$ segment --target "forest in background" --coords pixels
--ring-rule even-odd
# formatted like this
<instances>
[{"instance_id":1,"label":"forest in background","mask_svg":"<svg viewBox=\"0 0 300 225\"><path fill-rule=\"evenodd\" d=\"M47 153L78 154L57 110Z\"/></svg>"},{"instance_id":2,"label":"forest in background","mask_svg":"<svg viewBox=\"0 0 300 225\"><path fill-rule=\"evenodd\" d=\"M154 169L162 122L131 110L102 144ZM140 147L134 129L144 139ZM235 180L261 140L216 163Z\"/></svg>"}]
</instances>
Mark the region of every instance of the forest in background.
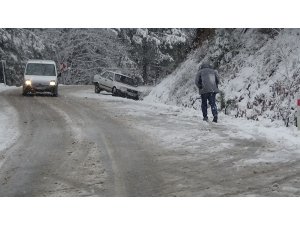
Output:
<instances>
[{"instance_id":1,"label":"forest in background","mask_svg":"<svg viewBox=\"0 0 300 225\"><path fill-rule=\"evenodd\" d=\"M21 84L25 64L28 59L51 59L56 61L58 66L63 63L67 68L63 74L63 78L62 82L66 84L91 84L91 78L92 76L105 70L112 70L124 73L136 78L140 84L155 85L167 75L171 73L186 57L195 45L197 41L196 37L197 29L173 29L169 28L135 29L67 29L0 29L0 59L6 61L7 81L9 85Z\"/></svg>"}]
</instances>

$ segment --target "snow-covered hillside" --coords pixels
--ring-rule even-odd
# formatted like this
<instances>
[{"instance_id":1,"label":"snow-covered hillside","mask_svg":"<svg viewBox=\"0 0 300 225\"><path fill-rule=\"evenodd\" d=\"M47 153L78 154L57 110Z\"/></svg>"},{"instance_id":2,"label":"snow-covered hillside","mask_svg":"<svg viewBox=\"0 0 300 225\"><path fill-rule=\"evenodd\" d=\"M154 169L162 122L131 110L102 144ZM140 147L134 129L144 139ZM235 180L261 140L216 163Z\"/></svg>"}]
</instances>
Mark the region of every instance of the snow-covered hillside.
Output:
<instances>
[{"instance_id":1,"label":"snow-covered hillside","mask_svg":"<svg viewBox=\"0 0 300 225\"><path fill-rule=\"evenodd\" d=\"M300 84L300 78L299 74L300 68L300 29L269 30L257 29L217 29L214 38L208 41L203 42L202 46L193 52L184 63L183 63L169 76L158 85L153 90L145 100L155 102L160 102L199 109L200 105L200 101L196 100L198 96L198 91L194 83L195 75L198 68L201 63L207 61L211 62L219 71L221 80L221 89L224 94L224 100L222 106L226 108L226 112L238 117L245 117L251 119L259 120L263 118L267 118L273 120L280 120L287 124L294 124L294 120L296 111L296 99L299 94ZM221 94L219 96L219 108L221 108Z\"/></svg>"}]
</instances>

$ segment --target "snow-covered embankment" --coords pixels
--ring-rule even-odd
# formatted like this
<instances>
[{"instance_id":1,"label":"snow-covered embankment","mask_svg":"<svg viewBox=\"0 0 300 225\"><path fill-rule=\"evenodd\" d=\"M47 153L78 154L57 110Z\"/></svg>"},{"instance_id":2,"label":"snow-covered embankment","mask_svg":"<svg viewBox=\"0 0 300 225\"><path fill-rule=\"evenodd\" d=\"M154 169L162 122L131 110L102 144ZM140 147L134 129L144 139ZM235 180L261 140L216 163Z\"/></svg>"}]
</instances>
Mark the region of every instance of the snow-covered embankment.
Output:
<instances>
[{"instance_id":1,"label":"snow-covered embankment","mask_svg":"<svg viewBox=\"0 0 300 225\"><path fill-rule=\"evenodd\" d=\"M0 151L2 151L12 145L17 139L19 135L18 124L18 116L16 110L11 106L2 98L1 97L0 104ZM10 87L6 87L2 84L0 84L0 92L12 88Z\"/></svg>"},{"instance_id":2,"label":"snow-covered embankment","mask_svg":"<svg viewBox=\"0 0 300 225\"><path fill-rule=\"evenodd\" d=\"M272 117L267 115L265 110L263 116L259 116L259 121L249 120L245 118L237 118L233 115L224 115L224 112L220 112L219 116L220 118L219 124L225 128L232 138L240 138L252 140L259 138L265 138L267 143L271 143L272 147L266 149L272 153L262 151L258 158L261 160L272 161L289 159L294 158L299 158L300 140L300 133L295 126L285 127L283 122L279 120L272 121ZM168 105L180 107L193 114L197 111L201 121L202 117L200 108L200 100L196 100L199 96L198 91L194 83L196 73L199 66L206 59L201 60L201 49L191 54L186 61L179 66L175 71L154 88L149 95L143 101L152 104L156 104L163 103ZM229 79L224 81L220 88L224 91L226 96L230 96L231 91L226 85L232 87L237 79L242 84L248 80L241 76L234 79ZM218 107L220 107L220 99L218 99ZM209 110L209 116L211 116L210 108ZM226 79L227 74L223 75ZM277 111L276 107L273 111ZM242 97L242 91L240 94Z\"/></svg>"}]
</instances>

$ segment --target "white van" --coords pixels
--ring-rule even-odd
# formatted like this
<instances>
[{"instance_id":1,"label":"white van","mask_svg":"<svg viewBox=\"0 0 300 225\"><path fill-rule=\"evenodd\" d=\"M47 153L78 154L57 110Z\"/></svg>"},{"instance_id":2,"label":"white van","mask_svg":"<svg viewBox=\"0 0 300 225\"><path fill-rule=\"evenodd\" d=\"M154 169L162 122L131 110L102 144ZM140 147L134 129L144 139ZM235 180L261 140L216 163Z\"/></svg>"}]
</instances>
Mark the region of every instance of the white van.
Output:
<instances>
[{"instance_id":1,"label":"white van","mask_svg":"<svg viewBox=\"0 0 300 225\"><path fill-rule=\"evenodd\" d=\"M58 93L58 80L57 78L58 76L55 62L51 60L29 60L26 65L24 76L23 91L23 95L27 95L28 93L43 92L51 92L53 96L57 97Z\"/></svg>"}]
</instances>

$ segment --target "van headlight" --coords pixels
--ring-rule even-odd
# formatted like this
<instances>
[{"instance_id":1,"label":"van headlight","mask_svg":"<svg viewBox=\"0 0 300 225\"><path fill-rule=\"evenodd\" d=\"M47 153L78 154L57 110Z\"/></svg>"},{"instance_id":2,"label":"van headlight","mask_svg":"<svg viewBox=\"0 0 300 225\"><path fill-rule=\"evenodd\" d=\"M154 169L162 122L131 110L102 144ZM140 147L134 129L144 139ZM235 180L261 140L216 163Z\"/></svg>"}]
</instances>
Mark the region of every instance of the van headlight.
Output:
<instances>
[{"instance_id":1,"label":"van headlight","mask_svg":"<svg viewBox=\"0 0 300 225\"><path fill-rule=\"evenodd\" d=\"M26 80L25 83L25 85L30 86L31 86L31 80Z\"/></svg>"},{"instance_id":2,"label":"van headlight","mask_svg":"<svg viewBox=\"0 0 300 225\"><path fill-rule=\"evenodd\" d=\"M56 84L56 82L54 81L50 81L50 86L55 86Z\"/></svg>"}]
</instances>

